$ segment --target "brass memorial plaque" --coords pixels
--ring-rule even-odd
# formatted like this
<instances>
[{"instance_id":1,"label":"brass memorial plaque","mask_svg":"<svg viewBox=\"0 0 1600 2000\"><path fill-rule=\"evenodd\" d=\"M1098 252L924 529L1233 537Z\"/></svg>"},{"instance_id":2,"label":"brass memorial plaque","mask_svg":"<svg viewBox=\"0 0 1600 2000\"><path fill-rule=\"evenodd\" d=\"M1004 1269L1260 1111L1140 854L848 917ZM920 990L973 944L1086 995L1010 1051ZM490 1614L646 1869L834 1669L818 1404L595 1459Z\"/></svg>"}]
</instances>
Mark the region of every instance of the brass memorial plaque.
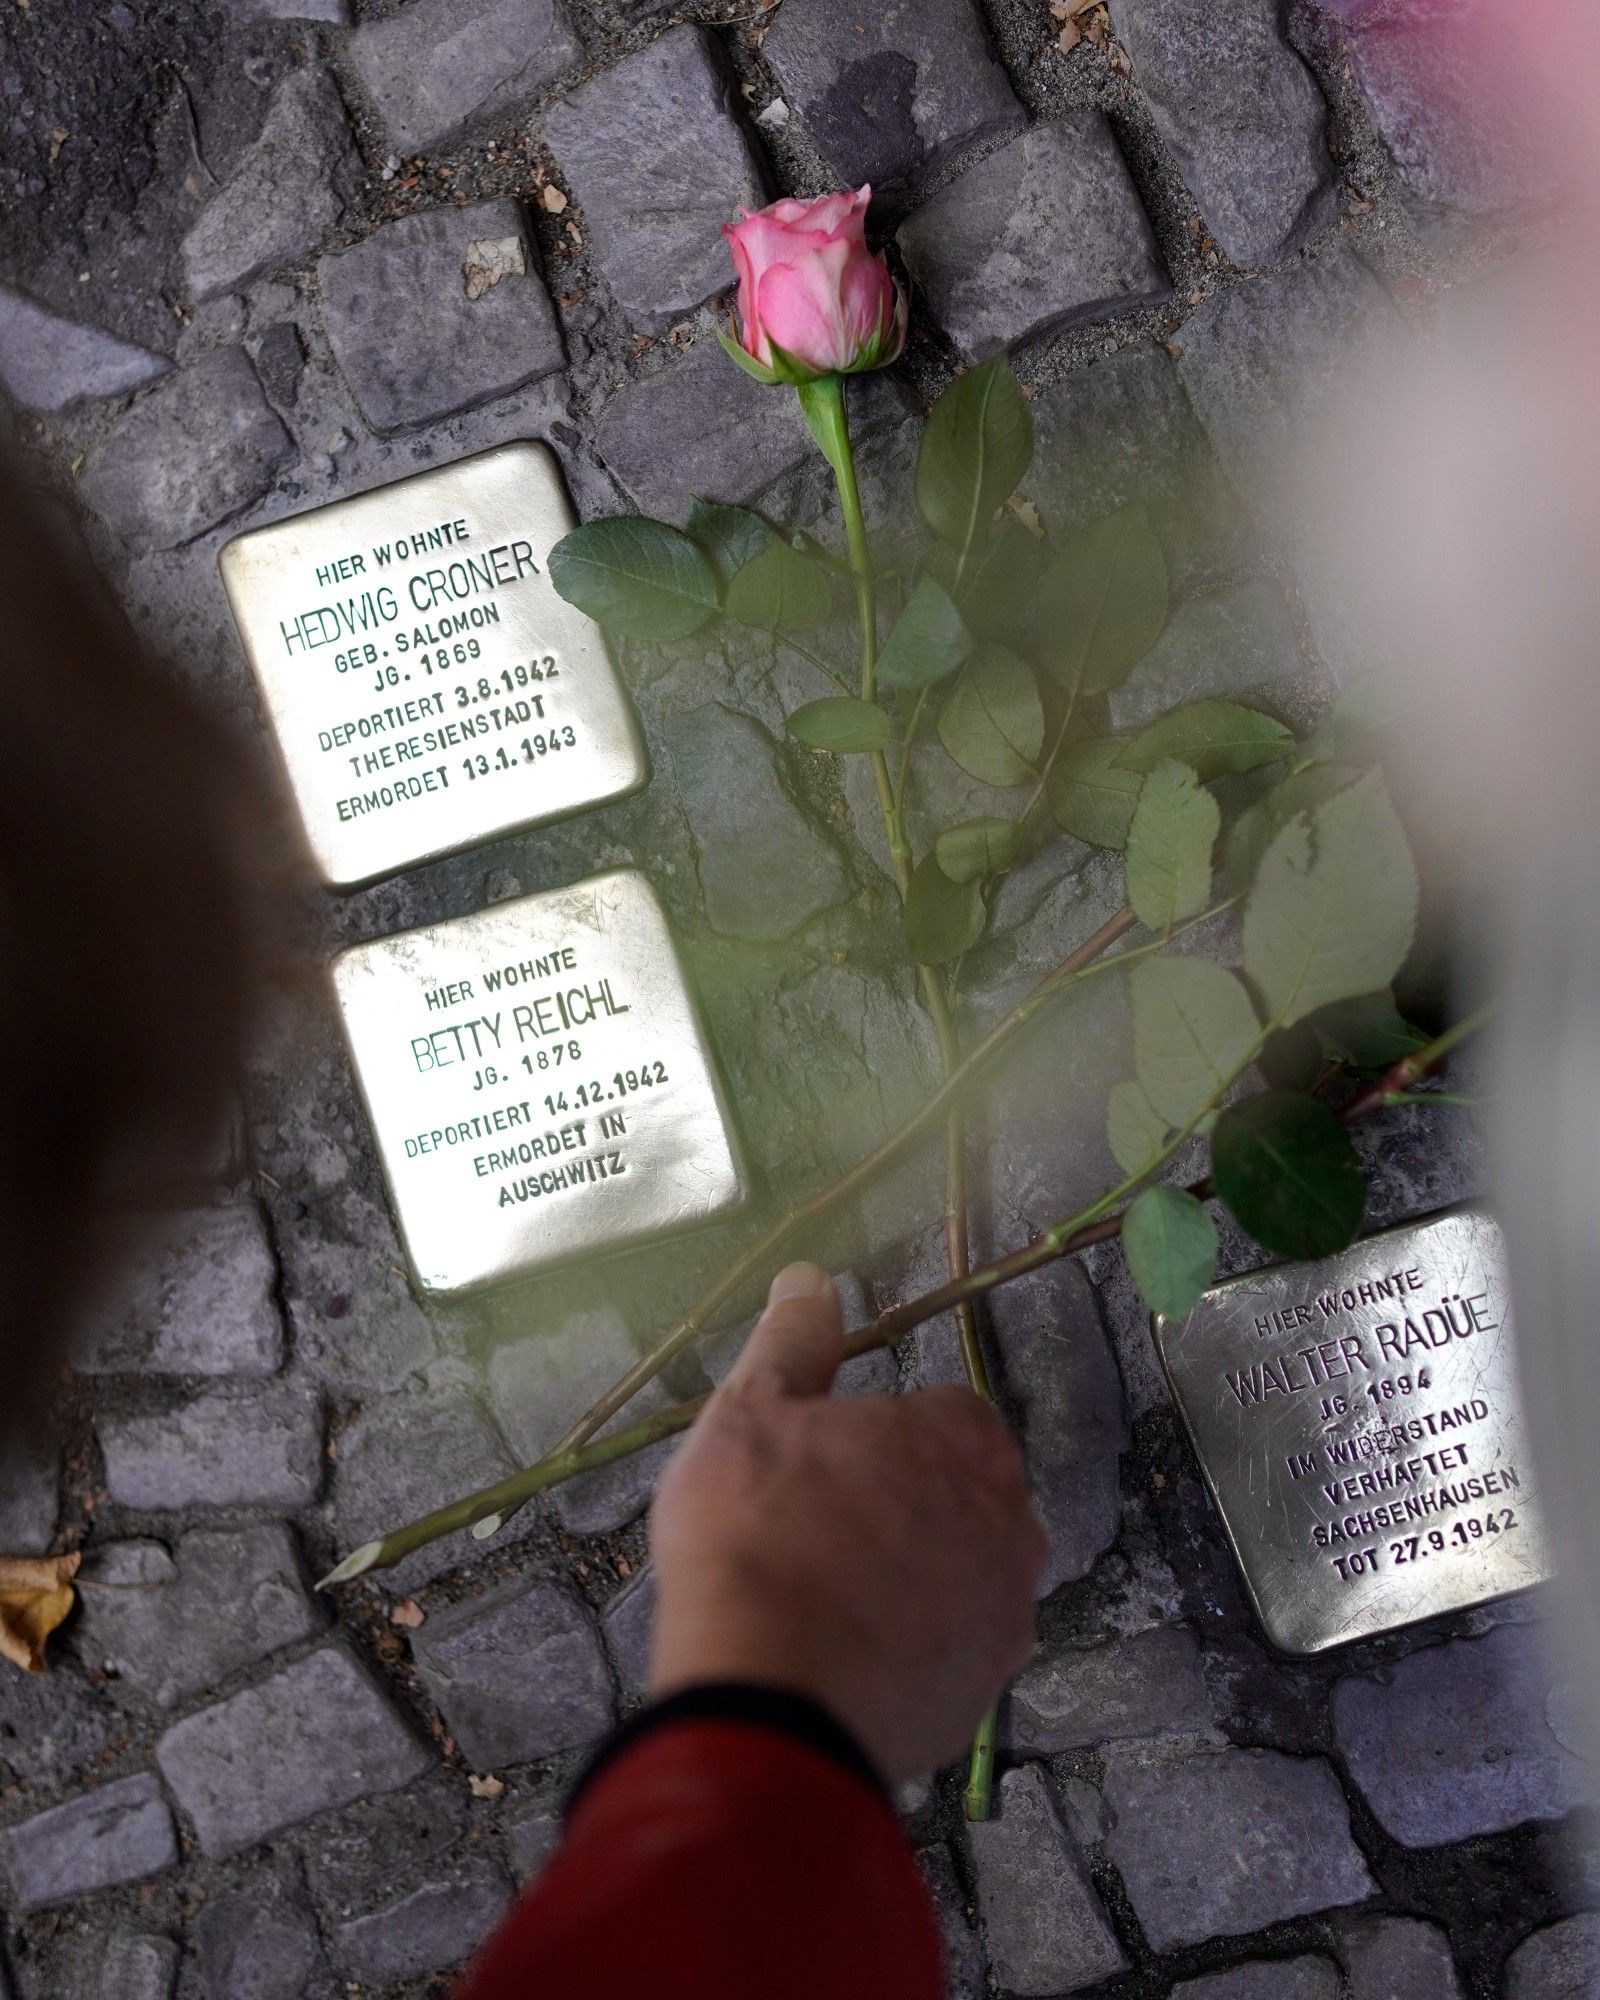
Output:
<instances>
[{"instance_id":1,"label":"brass memorial plaque","mask_svg":"<svg viewBox=\"0 0 1600 2000\"><path fill-rule=\"evenodd\" d=\"M548 551L574 524L553 456L543 445L521 441L240 536L221 552L222 577L275 733L315 860L328 884L352 887L525 826L543 823L628 793L646 781L647 761L636 720L594 622L556 594L547 572Z\"/></svg>"},{"instance_id":2,"label":"brass memorial plaque","mask_svg":"<svg viewBox=\"0 0 1600 2000\"><path fill-rule=\"evenodd\" d=\"M424 1289L452 1293L712 1219L740 1203L745 1185L716 1075L659 901L641 873L623 870L491 907L473 916L355 946L334 959L332 977L408 1255Z\"/></svg>"},{"instance_id":3,"label":"brass memorial plaque","mask_svg":"<svg viewBox=\"0 0 1600 2000\"><path fill-rule=\"evenodd\" d=\"M1278 1648L1303 1656L1546 1581L1551 1569L1519 1398L1512 1317L1500 1231L1490 1216L1463 1208L1366 1238L1333 1260L1263 1269L1213 1287L1183 1322L1154 1320L1162 1360L1263 1627Z\"/></svg>"}]
</instances>

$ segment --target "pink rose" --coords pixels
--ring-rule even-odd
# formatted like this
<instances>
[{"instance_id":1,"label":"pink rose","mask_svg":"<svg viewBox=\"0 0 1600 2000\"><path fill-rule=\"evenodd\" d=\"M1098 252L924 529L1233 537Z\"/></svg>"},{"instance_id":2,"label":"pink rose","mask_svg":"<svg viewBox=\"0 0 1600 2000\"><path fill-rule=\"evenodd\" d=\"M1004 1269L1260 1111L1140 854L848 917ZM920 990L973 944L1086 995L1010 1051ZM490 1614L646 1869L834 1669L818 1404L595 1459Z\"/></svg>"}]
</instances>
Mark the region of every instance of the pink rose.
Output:
<instances>
[{"instance_id":1,"label":"pink rose","mask_svg":"<svg viewBox=\"0 0 1600 2000\"><path fill-rule=\"evenodd\" d=\"M807 200L785 198L724 228L738 273L741 344L726 342L731 353L762 380L800 381L879 368L897 359L905 342L905 305L883 258L867 249L863 224L872 189L865 185L854 193L841 192Z\"/></svg>"}]
</instances>

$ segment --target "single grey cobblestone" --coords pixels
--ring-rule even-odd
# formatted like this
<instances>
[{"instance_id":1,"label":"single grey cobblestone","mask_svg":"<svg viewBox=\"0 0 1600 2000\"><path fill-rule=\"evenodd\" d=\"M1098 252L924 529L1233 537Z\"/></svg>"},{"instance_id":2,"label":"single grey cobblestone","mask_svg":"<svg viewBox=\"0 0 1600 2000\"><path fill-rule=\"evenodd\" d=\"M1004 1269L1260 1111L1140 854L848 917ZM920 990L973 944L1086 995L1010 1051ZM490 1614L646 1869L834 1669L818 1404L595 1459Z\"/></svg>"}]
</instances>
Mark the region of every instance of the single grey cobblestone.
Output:
<instances>
[{"instance_id":1,"label":"single grey cobblestone","mask_svg":"<svg viewBox=\"0 0 1600 2000\"><path fill-rule=\"evenodd\" d=\"M1505 2000L1593 2000L1600 1991L1600 1913L1586 1912L1533 1933L1512 1954L1506 1966Z\"/></svg>"},{"instance_id":2,"label":"single grey cobblestone","mask_svg":"<svg viewBox=\"0 0 1600 2000\"><path fill-rule=\"evenodd\" d=\"M1305 668L1292 611L1281 589L1270 583L1256 581L1213 594L1191 598L1179 605L1153 648L1107 699L1113 730L1132 730L1178 704L1201 699L1236 698L1295 677Z\"/></svg>"},{"instance_id":3,"label":"single grey cobblestone","mask_svg":"<svg viewBox=\"0 0 1600 2000\"><path fill-rule=\"evenodd\" d=\"M1133 59L1135 84L1144 92L1157 126L1222 251L1239 266L1259 266L1332 217L1336 207L1325 135L1326 107L1312 75L1283 37L1281 0L1240 0L1221 10L1202 0L1122 0L1115 15L1116 32Z\"/></svg>"},{"instance_id":4,"label":"single grey cobblestone","mask_svg":"<svg viewBox=\"0 0 1600 2000\"><path fill-rule=\"evenodd\" d=\"M590 248L623 309L636 323L651 327L680 316L732 285L735 272L720 230L743 207L760 208L767 197L761 167L738 114L739 92L714 40L699 27L672 27L651 44L602 73L545 113L540 126L580 207Z\"/></svg>"},{"instance_id":5,"label":"single grey cobblestone","mask_svg":"<svg viewBox=\"0 0 1600 2000\"><path fill-rule=\"evenodd\" d=\"M33 1986L27 2000L169 2000L179 1968L179 1946L168 1938L154 1935L119 1932L75 1937L58 1944L48 1957L48 1982Z\"/></svg>"},{"instance_id":6,"label":"single grey cobblestone","mask_svg":"<svg viewBox=\"0 0 1600 2000\"><path fill-rule=\"evenodd\" d=\"M0 1457L0 1548L9 1554L36 1555L47 1552L55 1536L59 1515L60 1450L55 1438L46 1434L22 1434L8 1441L7 1450Z\"/></svg>"},{"instance_id":7,"label":"single grey cobblestone","mask_svg":"<svg viewBox=\"0 0 1600 2000\"><path fill-rule=\"evenodd\" d=\"M1293 522L1293 498L1315 462L1321 427L1337 415L1341 398L1357 392L1365 375L1408 347L1405 326L1388 295L1351 248L1344 246L1326 255L1301 261L1261 279L1216 292L1185 323L1177 338L1179 375L1224 468L1263 524L1281 531Z\"/></svg>"},{"instance_id":8,"label":"single grey cobblestone","mask_svg":"<svg viewBox=\"0 0 1600 2000\"><path fill-rule=\"evenodd\" d=\"M1120 1455L1130 1441L1121 1384L1091 1285L1074 1263L1061 1261L1040 1272L1027 1284L1007 1287L990 1298L1000 1397L1016 1414L1035 1500L1050 1538L1050 1555L1038 1587L1041 1599L1064 1582L1084 1577L1116 1536L1122 1513Z\"/></svg>"},{"instance_id":9,"label":"single grey cobblestone","mask_svg":"<svg viewBox=\"0 0 1600 2000\"><path fill-rule=\"evenodd\" d=\"M283 1291L300 1363L328 1389L365 1400L375 1392L396 1390L438 1358L438 1343L428 1313L418 1304L404 1277L394 1223L380 1197L362 1188L346 1187L336 1191L281 1236Z\"/></svg>"},{"instance_id":10,"label":"single grey cobblestone","mask_svg":"<svg viewBox=\"0 0 1600 2000\"><path fill-rule=\"evenodd\" d=\"M177 1801L194 1823L202 1851L212 1859L228 1856L312 1815L374 1793L394 1790L431 1766L431 1752L412 1735L368 1673L339 1646L327 1646L261 1683L178 1722L157 1743L156 1760Z\"/></svg>"},{"instance_id":11,"label":"single grey cobblestone","mask_svg":"<svg viewBox=\"0 0 1600 2000\"><path fill-rule=\"evenodd\" d=\"M193 1927L207 2000L301 2000L327 1966L314 1916L298 1882L264 1873L238 1889L224 1892L206 1905Z\"/></svg>"},{"instance_id":12,"label":"single grey cobblestone","mask_svg":"<svg viewBox=\"0 0 1600 2000\"><path fill-rule=\"evenodd\" d=\"M79 1651L92 1666L105 1665L165 1708L214 1686L237 1669L316 1632L322 1621L303 1585L295 1547L286 1528L273 1524L237 1531L193 1531L177 1541L171 1576L111 1585L96 1578L80 1578L81 1618L74 1637Z\"/></svg>"},{"instance_id":13,"label":"single grey cobblestone","mask_svg":"<svg viewBox=\"0 0 1600 2000\"><path fill-rule=\"evenodd\" d=\"M1007 1741L1019 1750L1046 1754L1168 1732L1205 1732L1211 1725L1211 1705L1201 1673L1199 1643L1186 1628L1165 1626L1090 1649L1043 1647L1013 1682L1003 1718Z\"/></svg>"},{"instance_id":14,"label":"single grey cobblestone","mask_svg":"<svg viewBox=\"0 0 1600 2000\"><path fill-rule=\"evenodd\" d=\"M968 365L1024 341L1159 301L1172 289L1152 231L1109 123L1100 112L1084 110L1032 128L958 177L906 220L897 235L912 280Z\"/></svg>"},{"instance_id":15,"label":"single grey cobblestone","mask_svg":"<svg viewBox=\"0 0 1600 2000\"><path fill-rule=\"evenodd\" d=\"M127 1269L112 1298L88 1322L74 1352L74 1366L85 1372L137 1371L212 1376L265 1376L275 1372L283 1360L283 1329L275 1298L277 1270L260 1211L253 1202L241 1201L185 1213L168 1224Z\"/></svg>"},{"instance_id":16,"label":"single grey cobblestone","mask_svg":"<svg viewBox=\"0 0 1600 2000\"><path fill-rule=\"evenodd\" d=\"M999 1782L996 1817L967 1827L967 1837L990 1956L1001 1988L1028 1996L1077 1992L1129 1967L1103 1906L1059 1816L1045 1772L1031 1763L1006 1772Z\"/></svg>"},{"instance_id":17,"label":"single grey cobblestone","mask_svg":"<svg viewBox=\"0 0 1600 2000\"><path fill-rule=\"evenodd\" d=\"M1104 1789L1113 1817L1106 1845L1151 1945L1158 1953L1218 1936L1247 1933L1298 1915L1362 1901L1376 1889L1352 1836L1347 1805L1327 1762L1259 1749L1231 1749L1186 1756L1114 1751L1107 1761Z\"/></svg>"},{"instance_id":18,"label":"single grey cobblestone","mask_svg":"<svg viewBox=\"0 0 1600 2000\"><path fill-rule=\"evenodd\" d=\"M293 1841L302 1856L309 1895L327 1923L336 1925L368 1913L420 1883L444 1875L465 1846L474 1824L491 1809L477 1802L460 1772L437 1765L403 1788L355 1801L310 1823Z\"/></svg>"},{"instance_id":19,"label":"single grey cobblestone","mask_svg":"<svg viewBox=\"0 0 1600 2000\"><path fill-rule=\"evenodd\" d=\"M1328 1958L1310 1954L1286 1960L1252 1962L1232 1967L1225 1971L1182 1982L1172 1989L1171 2000L1340 2000L1339 1970Z\"/></svg>"},{"instance_id":20,"label":"single grey cobblestone","mask_svg":"<svg viewBox=\"0 0 1600 2000\"><path fill-rule=\"evenodd\" d=\"M565 362L561 335L521 211L514 201L494 201L436 209L390 221L350 249L328 254L316 266L323 322L331 347L366 419L379 432L412 427L483 403L560 369ZM477 245L488 243L513 266L506 275L474 296L468 284Z\"/></svg>"},{"instance_id":21,"label":"single grey cobblestone","mask_svg":"<svg viewBox=\"0 0 1600 2000\"><path fill-rule=\"evenodd\" d=\"M53 415L88 400L127 394L168 371L172 363L166 358L93 327L61 318L9 286L0 285L0 385L22 408Z\"/></svg>"},{"instance_id":22,"label":"single grey cobblestone","mask_svg":"<svg viewBox=\"0 0 1600 2000\"><path fill-rule=\"evenodd\" d=\"M519 1883L526 1883L539 1873L553 1856L561 1841L563 1828L559 1813L538 1811L509 1828L506 1838L507 1852L513 1873Z\"/></svg>"},{"instance_id":23,"label":"single grey cobblestone","mask_svg":"<svg viewBox=\"0 0 1600 2000\"><path fill-rule=\"evenodd\" d=\"M145 1772L98 1787L0 1832L0 1858L14 1909L27 1911L157 1875L178 1864L178 1850L172 1816L154 1772Z\"/></svg>"},{"instance_id":24,"label":"single grey cobblestone","mask_svg":"<svg viewBox=\"0 0 1600 2000\"><path fill-rule=\"evenodd\" d=\"M1559 150L1530 117L1509 118L1505 97L1488 101L1461 73L1451 74L1452 58L1440 44L1456 27L1449 10L1440 10L1434 20L1413 13L1388 16L1380 8L1350 31L1347 43L1353 76L1374 124L1396 167L1408 211L1422 227L1459 224L1555 200L1560 191Z\"/></svg>"},{"instance_id":25,"label":"single grey cobblestone","mask_svg":"<svg viewBox=\"0 0 1600 2000\"><path fill-rule=\"evenodd\" d=\"M515 1469L512 1457L475 1393L450 1379L370 1400L338 1439L338 1456L327 1510L343 1554L462 1495L504 1478ZM480 1545L462 1532L423 1546L381 1575L385 1589L409 1591L480 1554ZM519 1517L509 1536L523 1539L534 1530L538 1514L530 1508Z\"/></svg>"},{"instance_id":26,"label":"single grey cobblestone","mask_svg":"<svg viewBox=\"0 0 1600 2000\"><path fill-rule=\"evenodd\" d=\"M1241 504L1227 483L1170 354L1164 349L1135 347L1104 358L1039 391L1032 403L1036 443L1034 460L1023 486L1054 530L1070 534L1122 506L1137 503L1147 507L1166 548L1175 596L1214 587L1237 567L1242 539Z\"/></svg>"},{"instance_id":27,"label":"single grey cobblestone","mask_svg":"<svg viewBox=\"0 0 1600 2000\"><path fill-rule=\"evenodd\" d=\"M497 1417L520 1463L531 1464L544 1454L588 1407L640 1358L619 1314L602 1307L539 1329L495 1351L489 1366L490 1397ZM570 1532L584 1534L612 1533L637 1517L647 1504L653 1483L676 1441L665 1442L560 1485L549 1498L556 1516ZM675 1400L658 1376L599 1435L646 1417Z\"/></svg>"},{"instance_id":28,"label":"single grey cobblestone","mask_svg":"<svg viewBox=\"0 0 1600 2000\"><path fill-rule=\"evenodd\" d=\"M311 1392L286 1384L257 1391L244 1399L211 1392L170 1413L103 1416L99 1426L110 1498L129 1507L160 1510L197 1506L301 1506L315 1499L322 1483L322 1425L319 1401Z\"/></svg>"},{"instance_id":29,"label":"single grey cobblestone","mask_svg":"<svg viewBox=\"0 0 1600 2000\"><path fill-rule=\"evenodd\" d=\"M1356 1784L1387 1831L1407 1846L1432 1846L1556 1817L1596 1797L1596 1775L1559 1742L1545 1715L1551 1683L1541 1632L1534 1626L1504 1626L1480 1638L1458 1640L1426 1649L1367 1675L1348 1675L1333 1690L1332 1709L1336 1739Z\"/></svg>"},{"instance_id":30,"label":"single grey cobblestone","mask_svg":"<svg viewBox=\"0 0 1600 2000\"><path fill-rule=\"evenodd\" d=\"M881 194L893 195L974 143L994 138L1024 123L1026 116L990 46L984 26L970 0L785 0L762 52L823 155L851 186L870 181Z\"/></svg>"},{"instance_id":31,"label":"single grey cobblestone","mask_svg":"<svg viewBox=\"0 0 1600 2000\"><path fill-rule=\"evenodd\" d=\"M289 435L267 401L245 350L230 345L157 382L89 452L78 484L85 500L134 551L176 547L231 517L265 492L279 466L293 454Z\"/></svg>"},{"instance_id":32,"label":"single grey cobblestone","mask_svg":"<svg viewBox=\"0 0 1600 2000\"><path fill-rule=\"evenodd\" d=\"M1348 1978L1349 2000L1464 2000L1447 1935L1435 1925L1415 1919L1394 1917L1352 1917L1335 1920L1334 1938Z\"/></svg>"},{"instance_id":33,"label":"single grey cobblestone","mask_svg":"<svg viewBox=\"0 0 1600 2000\"><path fill-rule=\"evenodd\" d=\"M360 1978L380 1985L446 1970L461 1963L484 1942L510 1904L513 1892L503 1868L484 1855L466 1859L383 1909L338 1926L332 1945L339 1964Z\"/></svg>"},{"instance_id":34,"label":"single grey cobblestone","mask_svg":"<svg viewBox=\"0 0 1600 2000\"><path fill-rule=\"evenodd\" d=\"M579 1602L553 1583L513 1581L433 1615L412 1640L416 1663L464 1754L479 1770L494 1771L575 1747L606 1730L614 1719L614 1701L597 1633Z\"/></svg>"},{"instance_id":35,"label":"single grey cobblestone","mask_svg":"<svg viewBox=\"0 0 1600 2000\"><path fill-rule=\"evenodd\" d=\"M258 139L241 156L226 184L212 197L185 237L182 249L185 278L192 299L201 300L237 289L268 267L291 265L308 259L338 222L360 184L361 170L336 86L325 70L313 67L295 72L278 86Z\"/></svg>"},{"instance_id":36,"label":"single grey cobblestone","mask_svg":"<svg viewBox=\"0 0 1600 2000\"><path fill-rule=\"evenodd\" d=\"M745 503L814 450L793 397L750 379L705 332L687 353L651 374L622 386L600 410L596 432L597 453L644 511L682 521L692 496Z\"/></svg>"},{"instance_id":37,"label":"single grey cobblestone","mask_svg":"<svg viewBox=\"0 0 1600 2000\"><path fill-rule=\"evenodd\" d=\"M665 735L695 846L706 921L717 934L749 942L777 942L850 893L850 880L837 850L785 792L777 774L778 747L759 724L717 702L709 702L670 723Z\"/></svg>"},{"instance_id":38,"label":"single grey cobblestone","mask_svg":"<svg viewBox=\"0 0 1600 2000\"><path fill-rule=\"evenodd\" d=\"M406 6L361 26L347 44L347 59L355 77L374 102L393 148L401 154L431 151L469 126L505 117L581 60L582 49L558 0L410 0Z\"/></svg>"},{"instance_id":39,"label":"single grey cobblestone","mask_svg":"<svg viewBox=\"0 0 1600 2000\"><path fill-rule=\"evenodd\" d=\"M605 1641L625 1695L643 1696L648 1674L650 1634L657 1596L654 1568L647 1565L618 1591L605 1608L601 1622Z\"/></svg>"}]
</instances>

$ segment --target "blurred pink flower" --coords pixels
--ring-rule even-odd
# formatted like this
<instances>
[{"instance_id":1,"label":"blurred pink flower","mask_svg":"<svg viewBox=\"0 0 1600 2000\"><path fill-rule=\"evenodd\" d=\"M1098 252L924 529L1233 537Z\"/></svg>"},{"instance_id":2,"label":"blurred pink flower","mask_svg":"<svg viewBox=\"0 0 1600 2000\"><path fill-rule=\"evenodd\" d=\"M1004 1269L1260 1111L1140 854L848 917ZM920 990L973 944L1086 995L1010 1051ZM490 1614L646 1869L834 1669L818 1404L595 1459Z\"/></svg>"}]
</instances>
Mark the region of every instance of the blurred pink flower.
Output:
<instances>
[{"instance_id":1,"label":"blurred pink flower","mask_svg":"<svg viewBox=\"0 0 1600 2000\"><path fill-rule=\"evenodd\" d=\"M734 355L765 380L806 380L830 374L856 373L888 365L900 355L905 341L906 307L882 256L867 249L864 228L871 188L807 199L785 198L724 228L738 274L741 341Z\"/></svg>"}]
</instances>

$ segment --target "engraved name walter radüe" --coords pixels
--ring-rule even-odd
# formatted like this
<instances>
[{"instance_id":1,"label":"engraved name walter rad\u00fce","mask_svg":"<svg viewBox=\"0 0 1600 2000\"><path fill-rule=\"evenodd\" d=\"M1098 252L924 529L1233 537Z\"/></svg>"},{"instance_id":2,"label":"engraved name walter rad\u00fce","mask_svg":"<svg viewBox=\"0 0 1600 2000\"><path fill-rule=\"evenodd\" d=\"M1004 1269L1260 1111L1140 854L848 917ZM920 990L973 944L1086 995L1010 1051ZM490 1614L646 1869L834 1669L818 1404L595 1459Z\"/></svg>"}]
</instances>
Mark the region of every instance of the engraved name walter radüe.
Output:
<instances>
[{"instance_id":1,"label":"engraved name walter rad\u00fce","mask_svg":"<svg viewBox=\"0 0 1600 2000\"><path fill-rule=\"evenodd\" d=\"M1530 1465L1516 1377L1513 1325L1498 1229L1488 1215L1467 1207L1372 1236L1326 1264L1252 1273L1211 1288L1185 1322L1157 1324L1162 1358L1261 1620L1273 1642L1293 1653L1313 1652L1528 1587L1550 1575L1549 1555Z\"/></svg>"},{"instance_id":2,"label":"engraved name walter rad\u00fce","mask_svg":"<svg viewBox=\"0 0 1600 2000\"><path fill-rule=\"evenodd\" d=\"M558 1073L583 1059L578 1031L597 1022L616 1020L632 1011L610 975L585 980L576 947L568 946L537 956L524 957L432 989L424 996L429 1010L477 1009L410 1038L411 1057L419 1075L460 1066L470 1067L473 1092L527 1083L529 1092L452 1122L416 1131L404 1140L408 1159L468 1146L474 1177L493 1181L500 1208L626 1174L627 1111L596 1108L667 1082L666 1065L658 1060L619 1070L610 1078L556 1083Z\"/></svg>"},{"instance_id":3,"label":"engraved name walter rad\u00fce","mask_svg":"<svg viewBox=\"0 0 1600 2000\"><path fill-rule=\"evenodd\" d=\"M1441 1517L1473 1502L1519 1493L1521 1474L1512 1463L1474 1470L1467 1431L1489 1419L1492 1406L1480 1395L1410 1412L1408 1404L1434 1386L1428 1359L1452 1343L1501 1330L1488 1291L1446 1293L1430 1305L1417 1298L1427 1283L1420 1267L1412 1266L1255 1318L1255 1332L1262 1338L1347 1315L1359 1307L1400 1300L1393 1315L1364 1330L1340 1332L1227 1372L1227 1386L1242 1408L1312 1393L1324 1424L1344 1418L1364 1399L1386 1419L1374 1428L1325 1439L1319 1449L1287 1454L1284 1465L1292 1479L1318 1478L1329 1507L1374 1501L1351 1514L1314 1523L1311 1539L1321 1548ZM1461 1545L1515 1526L1515 1508L1507 1505L1477 1521L1456 1522L1450 1532ZM1441 1531L1432 1529L1435 1551L1446 1546ZM1334 1558L1342 1574L1353 1558ZM1347 1468L1364 1461L1373 1461L1352 1475Z\"/></svg>"}]
</instances>

